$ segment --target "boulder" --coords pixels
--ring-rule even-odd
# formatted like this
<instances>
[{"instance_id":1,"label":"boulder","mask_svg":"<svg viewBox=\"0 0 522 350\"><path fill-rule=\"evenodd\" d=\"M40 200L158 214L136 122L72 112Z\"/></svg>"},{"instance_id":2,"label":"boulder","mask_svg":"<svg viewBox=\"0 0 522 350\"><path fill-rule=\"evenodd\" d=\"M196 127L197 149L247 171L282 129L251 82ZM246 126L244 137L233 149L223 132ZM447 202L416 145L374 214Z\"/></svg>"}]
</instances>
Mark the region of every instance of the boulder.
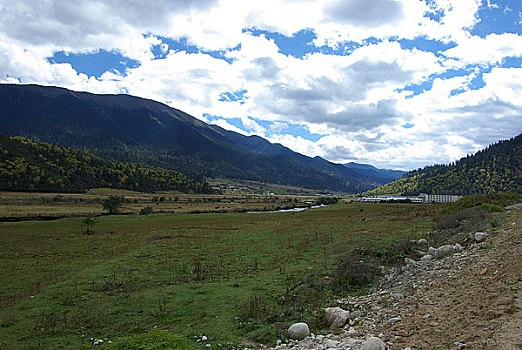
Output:
<instances>
[{"instance_id":1,"label":"boulder","mask_svg":"<svg viewBox=\"0 0 522 350\"><path fill-rule=\"evenodd\" d=\"M463 248L459 243L456 243L454 246L455 251L460 252L464 249Z\"/></svg>"},{"instance_id":2,"label":"boulder","mask_svg":"<svg viewBox=\"0 0 522 350\"><path fill-rule=\"evenodd\" d=\"M358 310L357 310L350 312L349 319L351 320L355 320L357 318L362 316L362 312Z\"/></svg>"},{"instance_id":3,"label":"boulder","mask_svg":"<svg viewBox=\"0 0 522 350\"><path fill-rule=\"evenodd\" d=\"M428 241L426 239L422 238L417 241L417 245L428 245Z\"/></svg>"},{"instance_id":4,"label":"boulder","mask_svg":"<svg viewBox=\"0 0 522 350\"><path fill-rule=\"evenodd\" d=\"M329 307L324 310L325 316L325 320L326 324L331 328L329 329L335 329L340 328L344 326L348 320L350 316L349 312L339 307Z\"/></svg>"},{"instance_id":5,"label":"boulder","mask_svg":"<svg viewBox=\"0 0 522 350\"><path fill-rule=\"evenodd\" d=\"M454 247L451 245L444 245L436 249L434 256L436 258L441 258L450 255L454 253Z\"/></svg>"},{"instance_id":6,"label":"boulder","mask_svg":"<svg viewBox=\"0 0 522 350\"><path fill-rule=\"evenodd\" d=\"M424 255L421 259L423 261L429 261L434 259L434 256L430 254L426 254L428 255Z\"/></svg>"},{"instance_id":7,"label":"boulder","mask_svg":"<svg viewBox=\"0 0 522 350\"><path fill-rule=\"evenodd\" d=\"M374 337L369 337L363 344L363 350L385 350L387 349L386 345L380 338Z\"/></svg>"},{"instance_id":8,"label":"boulder","mask_svg":"<svg viewBox=\"0 0 522 350\"><path fill-rule=\"evenodd\" d=\"M428 255L434 255L436 250L437 249L433 247L429 247L428 251Z\"/></svg>"},{"instance_id":9,"label":"boulder","mask_svg":"<svg viewBox=\"0 0 522 350\"><path fill-rule=\"evenodd\" d=\"M486 240L486 239L489 235L487 233L483 232L476 232L474 236L475 241L478 243L480 243Z\"/></svg>"},{"instance_id":10,"label":"boulder","mask_svg":"<svg viewBox=\"0 0 522 350\"><path fill-rule=\"evenodd\" d=\"M401 321L400 315L399 317L390 318L388 321L388 325L389 324L391 325Z\"/></svg>"},{"instance_id":11,"label":"boulder","mask_svg":"<svg viewBox=\"0 0 522 350\"><path fill-rule=\"evenodd\" d=\"M296 323L290 326L288 330L288 337L292 339L299 340L301 340L310 335L309 327L306 323L300 322L302 323Z\"/></svg>"}]
</instances>

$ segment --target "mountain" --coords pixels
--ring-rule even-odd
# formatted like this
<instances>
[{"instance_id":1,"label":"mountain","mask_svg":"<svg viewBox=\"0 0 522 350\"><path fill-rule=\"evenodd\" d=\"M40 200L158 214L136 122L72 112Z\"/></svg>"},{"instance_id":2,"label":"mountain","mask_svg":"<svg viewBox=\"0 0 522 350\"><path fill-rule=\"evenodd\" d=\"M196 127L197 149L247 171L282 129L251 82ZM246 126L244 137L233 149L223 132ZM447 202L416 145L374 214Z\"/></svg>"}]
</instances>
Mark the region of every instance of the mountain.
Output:
<instances>
[{"instance_id":1,"label":"mountain","mask_svg":"<svg viewBox=\"0 0 522 350\"><path fill-rule=\"evenodd\" d=\"M368 164L363 164L351 162L343 165L346 167L361 175L375 178L382 179L387 182L389 182L398 179L407 173L405 171L385 169L380 169Z\"/></svg>"},{"instance_id":2,"label":"mountain","mask_svg":"<svg viewBox=\"0 0 522 350\"><path fill-rule=\"evenodd\" d=\"M47 191L85 191L91 188L109 188L133 190L150 192L154 191L177 190L183 192L209 193L209 185L188 178L177 172L140 164L132 164L106 160L85 151L48 144L35 142L21 137L8 137L0 134L0 190Z\"/></svg>"},{"instance_id":3,"label":"mountain","mask_svg":"<svg viewBox=\"0 0 522 350\"><path fill-rule=\"evenodd\" d=\"M19 85L1 84L0 89L0 133L10 136L21 136L31 139L90 151L100 156L127 162L139 162L180 172L199 179L220 177L251 180L310 188L349 192L358 192L377 187L386 182L379 178L363 176L341 165L332 163L320 158L310 158L256 136L246 136L204 123L181 111L151 100L125 95L103 95L71 91L63 88L32 85Z\"/></svg>"},{"instance_id":4,"label":"mountain","mask_svg":"<svg viewBox=\"0 0 522 350\"><path fill-rule=\"evenodd\" d=\"M459 195L484 194L508 191L522 193L522 134L508 140L502 140L471 156L470 155L448 165L435 165L409 172L399 179L373 190L366 192L370 194L391 194L416 195L420 193L437 194L452 194Z\"/></svg>"}]
</instances>

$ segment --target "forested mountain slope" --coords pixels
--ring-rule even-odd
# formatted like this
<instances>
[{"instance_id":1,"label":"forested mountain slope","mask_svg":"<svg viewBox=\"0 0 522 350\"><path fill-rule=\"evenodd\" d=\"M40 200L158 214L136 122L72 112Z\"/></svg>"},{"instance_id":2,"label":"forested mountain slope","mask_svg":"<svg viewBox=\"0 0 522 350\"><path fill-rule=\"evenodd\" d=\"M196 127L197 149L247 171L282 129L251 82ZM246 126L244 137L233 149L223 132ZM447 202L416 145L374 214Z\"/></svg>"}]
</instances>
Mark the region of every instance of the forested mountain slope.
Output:
<instances>
[{"instance_id":1,"label":"forested mountain slope","mask_svg":"<svg viewBox=\"0 0 522 350\"><path fill-rule=\"evenodd\" d=\"M49 191L83 191L93 188L101 187L142 191L175 190L186 192L192 191L197 193L209 191L208 185L187 177L180 173L146 165L106 160L85 151L48 144L35 142L21 137L14 137L10 138L0 134L0 190Z\"/></svg>"},{"instance_id":2,"label":"forested mountain slope","mask_svg":"<svg viewBox=\"0 0 522 350\"><path fill-rule=\"evenodd\" d=\"M471 156L468 156L448 165L435 165L409 172L399 179L373 190L366 192L370 194L389 194L416 195L422 192L432 194L452 194L459 195L484 194L507 191L522 193L522 133L516 137L493 144Z\"/></svg>"}]
</instances>

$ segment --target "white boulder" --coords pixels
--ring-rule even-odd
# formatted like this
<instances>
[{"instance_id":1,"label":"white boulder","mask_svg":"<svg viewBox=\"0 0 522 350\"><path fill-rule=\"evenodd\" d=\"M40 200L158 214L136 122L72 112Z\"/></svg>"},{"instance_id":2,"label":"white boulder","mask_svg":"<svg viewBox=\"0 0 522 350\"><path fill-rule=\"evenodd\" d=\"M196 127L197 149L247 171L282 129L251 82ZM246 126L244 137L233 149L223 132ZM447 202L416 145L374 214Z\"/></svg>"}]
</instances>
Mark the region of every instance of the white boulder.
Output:
<instances>
[{"instance_id":1,"label":"white boulder","mask_svg":"<svg viewBox=\"0 0 522 350\"><path fill-rule=\"evenodd\" d=\"M288 336L289 338L297 340L301 340L310 335L309 327L306 323L300 322L301 323L296 323L290 326L288 330Z\"/></svg>"},{"instance_id":2,"label":"white boulder","mask_svg":"<svg viewBox=\"0 0 522 350\"><path fill-rule=\"evenodd\" d=\"M451 245L444 245L436 249L434 256L436 258L441 258L450 255L454 253L454 247Z\"/></svg>"},{"instance_id":3,"label":"white boulder","mask_svg":"<svg viewBox=\"0 0 522 350\"><path fill-rule=\"evenodd\" d=\"M329 307L324 310L325 316L325 322L331 329L335 329L343 327L347 322L350 316L350 312L347 311L339 307Z\"/></svg>"},{"instance_id":4,"label":"white boulder","mask_svg":"<svg viewBox=\"0 0 522 350\"><path fill-rule=\"evenodd\" d=\"M385 350L387 349L386 345L380 338L374 337L369 337L363 344L363 350Z\"/></svg>"},{"instance_id":5,"label":"white boulder","mask_svg":"<svg viewBox=\"0 0 522 350\"><path fill-rule=\"evenodd\" d=\"M486 240L486 239L489 235L487 233L483 232L476 232L474 236L476 242L479 243L480 243Z\"/></svg>"}]
</instances>

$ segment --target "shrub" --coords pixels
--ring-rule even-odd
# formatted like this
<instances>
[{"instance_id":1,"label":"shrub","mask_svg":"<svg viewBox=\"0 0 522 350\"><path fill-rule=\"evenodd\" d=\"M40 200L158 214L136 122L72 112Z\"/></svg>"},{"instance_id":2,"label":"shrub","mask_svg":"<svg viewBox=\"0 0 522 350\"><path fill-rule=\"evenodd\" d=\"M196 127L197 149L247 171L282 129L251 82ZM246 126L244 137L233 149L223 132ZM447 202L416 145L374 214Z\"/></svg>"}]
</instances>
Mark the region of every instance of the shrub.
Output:
<instances>
[{"instance_id":1,"label":"shrub","mask_svg":"<svg viewBox=\"0 0 522 350\"><path fill-rule=\"evenodd\" d=\"M333 276L333 284L335 292L342 290L353 291L362 289L368 287L373 282L379 271L375 266L362 260L357 260L353 255L345 255L340 258L336 269Z\"/></svg>"},{"instance_id":2,"label":"shrub","mask_svg":"<svg viewBox=\"0 0 522 350\"><path fill-rule=\"evenodd\" d=\"M450 215L438 222L433 225L433 230L440 230L454 228L458 227L464 220L470 220L476 223L479 223L483 221L487 215L487 212L483 210L478 210L474 208L469 208Z\"/></svg>"},{"instance_id":3,"label":"shrub","mask_svg":"<svg viewBox=\"0 0 522 350\"><path fill-rule=\"evenodd\" d=\"M120 208L123 204L125 200L124 197L120 196L110 196L104 200L103 203L103 210L108 210L110 215L114 214L118 214Z\"/></svg>"},{"instance_id":4,"label":"shrub","mask_svg":"<svg viewBox=\"0 0 522 350\"><path fill-rule=\"evenodd\" d=\"M139 214L142 215L147 215L152 213L153 212L153 208L149 206L146 206L141 209Z\"/></svg>"},{"instance_id":5,"label":"shrub","mask_svg":"<svg viewBox=\"0 0 522 350\"><path fill-rule=\"evenodd\" d=\"M97 220L97 219L91 216L86 216L82 221L82 223L86 226L86 230L85 233L88 234L92 233L91 228L96 224Z\"/></svg>"}]
</instances>

